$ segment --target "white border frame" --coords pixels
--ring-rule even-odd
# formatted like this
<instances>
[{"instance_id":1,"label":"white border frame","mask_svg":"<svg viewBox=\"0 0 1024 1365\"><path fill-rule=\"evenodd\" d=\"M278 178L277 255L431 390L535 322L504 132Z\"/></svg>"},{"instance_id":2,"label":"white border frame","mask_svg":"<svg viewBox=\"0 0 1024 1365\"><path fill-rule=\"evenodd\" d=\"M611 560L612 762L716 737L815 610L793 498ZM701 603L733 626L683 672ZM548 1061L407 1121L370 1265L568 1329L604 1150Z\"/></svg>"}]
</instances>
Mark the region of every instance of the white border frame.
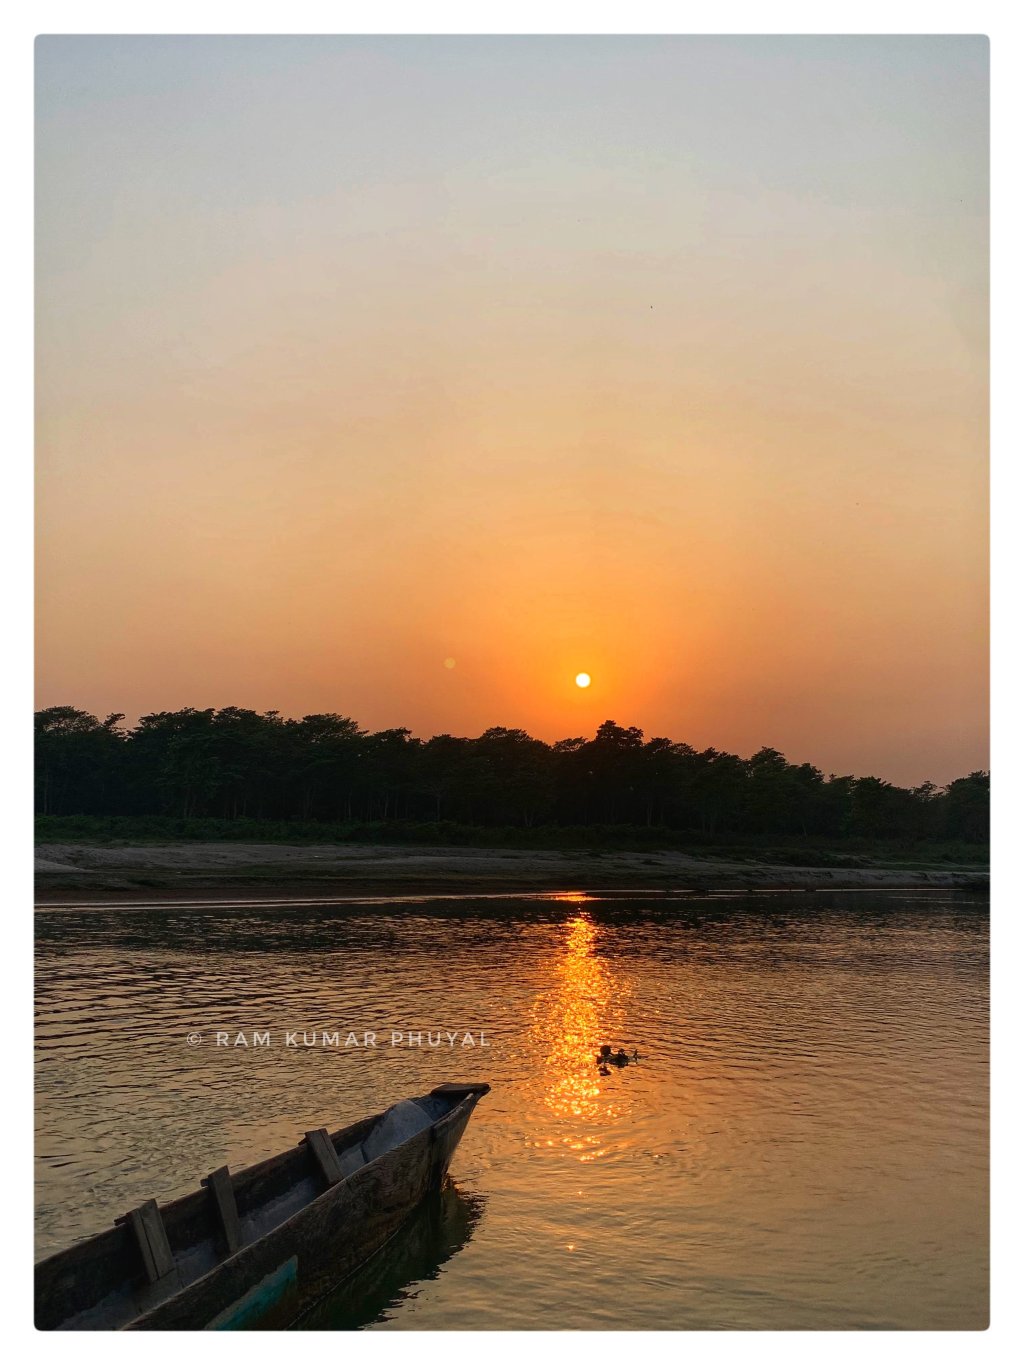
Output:
<instances>
[{"instance_id":1,"label":"white border frame","mask_svg":"<svg viewBox=\"0 0 1024 1365\"><path fill-rule=\"evenodd\" d=\"M12 193L2 221L5 283L4 356L14 433L8 437L2 554L11 643L7 667L0 676L8 722L0 827L10 845L14 884L6 909L16 949L5 953L8 1060L14 1063L8 1107L14 1140L8 1168L16 1217L7 1219L0 1249L9 1306L6 1338L45 1360L72 1353L78 1358L123 1358L140 1352L139 1336L39 1335L30 1324L32 1207L30 1134L31 1056L26 1040L31 1009L31 810L26 795L31 773L32 511L32 41L38 33L613 33L835 33L840 34L985 33L992 41L992 242L993 734L995 811L993 826L993 1076L992 1327L986 1334L938 1333L768 1333L642 1333L643 1341L622 1341L618 1334L420 1333L414 1350L458 1362L478 1353L585 1354L595 1365L640 1348L657 1362L696 1349L708 1362L755 1354L759 1362L875 1358L927 1359L930 1365L1000 1350L1014 1339L1021 1196L1014 1087L1019 1021L1013 961L1019 959L1021 914L1009 883L1009 854L1018 838L1011 781L1024 767L1019 706L1021 646L1012 611L1019 606L1022 481L1013 330L1022 306L1019 258L1023 236L1017 129L1023 126L1020 25L1007 5L991 3L775 3L568 3L393 3L378 6L298 0L288 4L151 0L144 6L121 0L29 4L5 22L2 49L6 182ZM188 1352L268 1361L282 1350L279 1335L195 1337ZM397 1333L351 1334L341 1348L345 1354L394 1360L408 1345ZM179 1334L160 1334L143 1349L158 1361L182 1351Z\"/></svg>"}]
</instances>

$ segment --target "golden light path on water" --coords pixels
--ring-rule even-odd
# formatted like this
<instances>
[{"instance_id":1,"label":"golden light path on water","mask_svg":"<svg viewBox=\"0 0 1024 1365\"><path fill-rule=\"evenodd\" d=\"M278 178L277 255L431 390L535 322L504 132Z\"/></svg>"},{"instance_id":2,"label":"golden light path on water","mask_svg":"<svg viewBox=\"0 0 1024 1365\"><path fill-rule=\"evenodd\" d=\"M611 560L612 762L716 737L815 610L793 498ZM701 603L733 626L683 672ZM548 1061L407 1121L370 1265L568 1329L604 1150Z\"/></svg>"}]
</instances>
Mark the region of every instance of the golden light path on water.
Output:
<instances>
[{"instance_id":1,"label":"golden light path on water","mask_svg":"<svg viewBox=\"0 0 1024 1365\"><path fill-rule=\"evenodd\" d=\"M586 1161L601 1155L601 1135L587 1128L597 1120L620 1118L627 1110L620 1091L614 1099L605 1089L595 1058L602 1043L619 1041L629 990L627 983L615 977L607 961L596 954L600 931L584 909L565 922L562 946L552 964L556 985L535 1000L531 1028L532 1045L543 1057L545 1108L560 1122L551 1134L537 1136L533 1146L565 1145ZM589 899L582 893L571 893L559 898L581 906Z\"/></svg>"}]
</instances>

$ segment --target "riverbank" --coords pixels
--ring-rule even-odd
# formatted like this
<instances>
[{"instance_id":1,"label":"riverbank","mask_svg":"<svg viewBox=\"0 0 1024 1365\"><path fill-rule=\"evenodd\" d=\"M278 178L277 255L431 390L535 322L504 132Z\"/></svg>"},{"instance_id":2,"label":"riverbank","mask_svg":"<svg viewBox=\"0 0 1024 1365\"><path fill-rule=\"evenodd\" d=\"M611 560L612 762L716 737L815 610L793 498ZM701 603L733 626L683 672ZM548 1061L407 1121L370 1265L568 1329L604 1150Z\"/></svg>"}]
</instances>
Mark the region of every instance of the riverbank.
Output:
<instances>
[{"instance_id":1,"label":"riverbank","mask_svg":"<svg viewBox=\"0 0 1024 1365\"><path fill-rule=\"evenodd\" d=\"M768 863L752 858L715 858L672 851L540 850L338 844L304 845L215 842L183 842L146 845L40 843L36 856L36 897L39 904L98 898L106 900L153 899L294 896L373 896L407 894L494 894L531 891L624 889L739 890L910 888L988 890L988 868L975 866L870 864L821 867Z\"/></svg>"}]
</instances>

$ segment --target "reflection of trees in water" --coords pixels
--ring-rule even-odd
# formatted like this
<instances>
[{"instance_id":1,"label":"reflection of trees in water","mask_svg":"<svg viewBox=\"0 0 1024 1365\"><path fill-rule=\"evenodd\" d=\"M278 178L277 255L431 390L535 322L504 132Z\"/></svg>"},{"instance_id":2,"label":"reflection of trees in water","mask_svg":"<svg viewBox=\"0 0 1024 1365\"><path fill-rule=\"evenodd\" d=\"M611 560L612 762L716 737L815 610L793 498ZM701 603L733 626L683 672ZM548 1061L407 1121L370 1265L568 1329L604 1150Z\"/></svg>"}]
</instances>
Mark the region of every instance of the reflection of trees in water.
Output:
<instances>
[{"instance_id":1,"label":"reflection of trees in water","mask_svg":"<svg viewBox=\"0 0 1024 1365\"><path fill-rule=\"evenodd\" d=\"M302 1330L355 1330L390 1318L400 1303L417 1295L419 1285L437 1278L443 1265L466 1245L482 1215L486 1201L481 1194L466 1195L450 1180L442 1190L427 1197L393 1240L368 1262L310 1310L297 1325Z\"/></svg>"},{"instance_id":2,"label":"reflection of trees in water","mask_svg":"<svg viewBox=\"0 0 1024 1365\"><path fill-rule=\"evenodd\" d=\"M562 947L552 964L557 984L535 1000L531 1024L531 1042L545 1071L544 1106L558 1118L571 1121L613 1117L621 1110L621 1104L610 1100L604 1090L604 1079L597 1070L595 1056L602 1043L620 1038L625 1014L623 1003L629 988L614 976L607 962L595 954L600 931L584 910L566 922ZM588 1146L599 1139L593 1135L560 1138L574 1149Z\"/></svg>"}]
</instances>

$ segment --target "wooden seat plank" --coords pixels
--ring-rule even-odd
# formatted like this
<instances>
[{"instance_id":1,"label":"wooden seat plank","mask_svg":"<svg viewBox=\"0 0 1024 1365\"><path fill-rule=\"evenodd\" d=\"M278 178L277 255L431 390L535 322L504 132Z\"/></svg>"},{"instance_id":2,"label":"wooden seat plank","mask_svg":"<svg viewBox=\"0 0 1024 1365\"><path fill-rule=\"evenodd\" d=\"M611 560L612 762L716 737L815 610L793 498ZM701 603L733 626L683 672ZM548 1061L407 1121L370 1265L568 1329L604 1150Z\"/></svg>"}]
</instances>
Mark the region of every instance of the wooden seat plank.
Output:
<instances>
[{"instance_id":1,"label":"wooden seat plank","mask_svg":"<svg viewBox=\"0 0 1024 1365\"><path fill-rule=\"evenodd\" d=\"M322 1128L318 1130L312 1130L305 1133L304 1140L309 1147L320 1171L329 1187L338 1183L345 1177L337 1153L326 1129Z\"/></svg>"},{"instance_id":2,"label":"wooden seat plank","mask_svg":"<svg viewBox=\"0 0 1024 1365\"><path fill-rule=\"evenodd\" d=\"M116 1221L126 1224L134 1235L142 1260L147 1279L152 1285L176 1272L176 1265L165 1230L163 1219L156 1201L151 1199Z\"/></svg>"},{"instance_id":3,"label":"wooden seat plank","mask_svg":"<svg viewBox=\"0 0 1024 1365\"><path fill-rule=\"evenodd\" d=\"M210 1192L219 1225L228 1253L233 1254L241 1246L241 1230L236 1198L228 1166L222 1166L205 1178L202 1183Z\"/></svg>"}]
</instances>

